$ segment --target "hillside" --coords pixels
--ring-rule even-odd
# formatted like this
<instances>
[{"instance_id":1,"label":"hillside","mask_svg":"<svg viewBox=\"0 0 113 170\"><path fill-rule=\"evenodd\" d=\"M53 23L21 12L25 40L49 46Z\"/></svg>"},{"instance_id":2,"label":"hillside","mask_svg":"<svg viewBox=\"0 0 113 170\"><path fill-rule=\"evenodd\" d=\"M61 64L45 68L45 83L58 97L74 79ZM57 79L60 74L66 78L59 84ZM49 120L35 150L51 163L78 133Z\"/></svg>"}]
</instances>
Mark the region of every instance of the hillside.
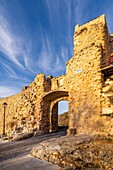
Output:
<instances>
[{"instance_id":1,"label":"hillside","mask_svg":"<svg viewBox=\"0 0 113 170\"><path fill-rule=\"evenodd\" d=\"M68 112L65 112L61 114L58 116L58 125L61 126L68 126L69 119Z\"/></svg>"}]
</instances>

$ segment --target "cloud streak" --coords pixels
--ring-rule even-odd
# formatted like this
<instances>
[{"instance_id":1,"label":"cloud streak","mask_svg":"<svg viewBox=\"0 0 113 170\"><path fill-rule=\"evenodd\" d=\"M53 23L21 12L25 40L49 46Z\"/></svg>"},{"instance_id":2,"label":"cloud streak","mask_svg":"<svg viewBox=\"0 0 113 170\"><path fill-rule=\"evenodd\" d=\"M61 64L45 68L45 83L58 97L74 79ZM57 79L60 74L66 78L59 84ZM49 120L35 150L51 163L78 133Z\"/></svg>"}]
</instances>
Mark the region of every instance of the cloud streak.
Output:
<instances>
[{"instance_id":1,"label":"cloud streak","mask_svg":"<svg viewBox=\"0 0 113 170\"><path fill-rule=\"evenodd\" d=\"M11 65L8 65L4 63L3 62L3 67L4 69L8 74L9 75L12 77L17 78L17 74L15 72L10 66Z\"/></svg>"},{"instance_id":2,"label":"cloud streak","mask_svg":"<svg viewBox=\"0 0 113 170\"><path fill-rule=\"evenodd\" d=\"M37 65L39 67L43 70L44 73L49 73L53 74L63 70L67 60L68 60L68 51L65 47L61 47L59 54L58 56L58 53L55 53L54 46L52 42L51 37L45 33L44 34L43 32L41 41L42 47L40 53L39 53Z\"/></svg>"},{"instance_id":3,"label":"cloud streak","mask_svg":"<svg viewBox=\"0 0 113 170\"><path fill-rule=\"evenodd\" d=\"M21 91L20 90L20 89L14 87L6 86L0 86L0 98L6 97L12 95L12 94L16 94Z\"/></svg>"},{"instance_id":4,"label":"cloud streak","mask_svg":"<svg viewBox=\"0 0 113 170\"><path fill-rule=\"evenodd\" d=\"M5 6L8 3L4 2L5 5L3 6L4 5L0 5L0 52L3 53L5 58L10 61L15 65L20 68L25 70L26 68L32 71L32 64L33 64L30 56L31 54L32 47L32 43L28 36L27 29L25 29L25 25L20 26L20 28L17 22L14 22L17 24L13 25L12 24L10 16L11 15L7 12L9 11L5 9ZM14 26L18 33L18 35L13 29L13 28Z\"/></svg>"},{"instance_id":5,"label":"cloud streak","mask_svg":"<svg viewBox=\"0 0 113 170\"><path fill-rule=\"evenodd\" d=\"M6 55L8 60L12 61L14 63L18 66L23 68L22 64L18 61L17 56L19 52L19 48L18 50L19 45L18 41L14 39L16 38L12 36L10 30L9 30L7 21L2 17L4 16L0 16L0 51ZM17 46L18 44L18 48Z\"/></svg>"}]
</instances>

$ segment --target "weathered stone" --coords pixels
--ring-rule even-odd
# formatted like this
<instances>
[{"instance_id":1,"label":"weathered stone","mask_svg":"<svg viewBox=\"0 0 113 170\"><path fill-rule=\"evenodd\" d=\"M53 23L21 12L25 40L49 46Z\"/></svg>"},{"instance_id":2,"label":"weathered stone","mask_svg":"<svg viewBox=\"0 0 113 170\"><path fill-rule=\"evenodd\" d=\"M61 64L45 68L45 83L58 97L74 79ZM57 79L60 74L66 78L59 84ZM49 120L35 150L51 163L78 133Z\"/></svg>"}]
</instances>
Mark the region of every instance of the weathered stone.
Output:
<instances>
[{"instance_id":1,"label":"weathered stone","mask_svg":"<svg viewBox=\"0 0 113 170\"><path fill-rule=\"evenodd\" d=\"M46 134L42 131L35 131L33 136L38 136Z\"/></svg>"},{"instance_id":2,"label":"weathered stone","mask_svg":"<svg viewBox=\"0 0 113 170\"><path fill-rule=\"evenodd\" d=\"M31 154L31 155L43 160L45 160L51 162L60 166L63 168L72 168L73 170L76 169L85 169L89 168L105 169L105 170L112 169L113 165L113 138L104 136L95 136L79 135L75 135L77 136L69 137L61 137L58 139L53 139L45 141L39 144L34 148L32 149Z\"/></svg>"},{"instance_id":3,"label":"weathered stone","mask_svg":"<svg viewBox=\"0 0 113 170\"><path fill-rule=\"evenodd\" d=\"M113 115L108 117L108 113L102 116L103 109L106 108L111 113L113 109L113 79L112 75L108 75L103 72L102 68L109 65L110 58L113 52L113 35L110 35L108 31L107 26L106 20L104 15L103 15L79 27L75 30L73 39L74 41L74 54L72 58L66 63L66 74L61 76L55 77L49 76L46 80L46 76L42 74L37 75L33 82L30 85L23 88L21 93L6 98L0 99L0 134L2 134L3 120L3 108L2 104L7 101L6 116L6 133L9 137L16 133L31 132L32 129L36 129L45 133L50 132L54 132L58 130L58 102L62 100L67 100L69 103L69 111L68 109L69 117L69 134L73 133L77 133L84 134L111 134L113 127Z\"/></svg>"},{"instance_id":4,"label":"weathered stone","mask_svg":"<svg viewBox=\"0 0 113 170\"><path fill-rule=\"evenodd\" d=\"M76 129L72 128L69 128L67 131L67 135L71 136L69 135L75 135L76 133Z\"/></svg>"},{"instance_id":5,"label":"weathered stone","mask_svg":"<svg viewBox=\"0 0 113 170\"><path fill-rule=\"evenodd\" d=\"M33 132L26 132L24 133L16 134L13 138L12 140L15 141L17 141L29 138L33 136Z\"/></svg>"}]
</instances>

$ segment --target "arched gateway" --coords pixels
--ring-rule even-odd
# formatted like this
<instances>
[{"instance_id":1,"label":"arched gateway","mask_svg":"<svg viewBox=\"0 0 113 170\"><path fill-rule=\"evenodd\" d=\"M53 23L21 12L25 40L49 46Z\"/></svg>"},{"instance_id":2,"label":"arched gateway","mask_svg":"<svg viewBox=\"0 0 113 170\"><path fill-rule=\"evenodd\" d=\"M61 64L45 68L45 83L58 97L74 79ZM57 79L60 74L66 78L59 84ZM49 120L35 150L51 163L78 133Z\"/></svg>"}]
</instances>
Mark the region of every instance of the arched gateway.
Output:
<instances>
[{"instance_id":1,"label":"arched gateway","mask_svg":"<svg viewBox=\"0 0 113 170\"><path fill-rule=\"evenodd\" d=\"M63 91L59 90L60 91L54 90L56 91L51 91L43 95L45 96L42 97L41 106L41 110L43 117L42 115L43 119L42 120L40 129L45 131L48 132L56 132L58 129L58 102L62 100L67 100L68 102L68 93L67 91Z\"/></svg>"},{"instance_id":2,"label":"arched gateway","mask_svg":"<svg viewBox=\"0 0 113 170\"><path fill-rule=\"evenodd\" d=\"M4 109L2 104L5 102L7 103L6 114L6 132L9 136L13 133L32 131L36 131L41 130L45 132L50 132L57 131L58 127L58 113L57 115L58 107L58 102L62 100L67 100L69 103L69 121L68 136L75 133L80 134L108 134L113 135L113 69L112 61L113 55L113 34L109 34L107 27L106 19L104 15L102 15L94 20L76 28L74 34L74 52L73 56L66 64L66 73L63 75L55 77L49 76L47 77L43 74L38 74L32 83L28 86L22 89L21 93L5 98L0 99L0 134L4 133L3 132Z\"/></svg>"}]
</instances>

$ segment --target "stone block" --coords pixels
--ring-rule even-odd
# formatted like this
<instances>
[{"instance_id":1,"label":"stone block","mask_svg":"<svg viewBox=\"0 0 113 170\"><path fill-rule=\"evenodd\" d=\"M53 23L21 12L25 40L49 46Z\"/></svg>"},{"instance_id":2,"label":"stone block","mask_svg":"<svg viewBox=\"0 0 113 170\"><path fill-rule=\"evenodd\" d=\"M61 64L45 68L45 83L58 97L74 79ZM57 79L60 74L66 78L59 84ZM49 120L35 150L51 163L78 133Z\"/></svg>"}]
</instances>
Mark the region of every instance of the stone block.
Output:
<instances>
[{"instance_id":1,"label":"stone block","mask_svg":"<svg viewBox=\"0 0 113 170\"><path fill-rule=\"evenodd\" d=\"M17 141L25 139L27 139L33 136L33 132L26 132L24 133L17 134L13 137L12 141Z\"/></svg>"},{"instance_id":2,"label":"stone block","mask_svg":"<svg viewBox=\"0 0 113 170\"><path fill-rule=\"evenodd\" d=\"M67 130L67 135L70 136L77 134L76 133L76 129L75 128L71 128Z\"/></svg>"}]
</instances>

